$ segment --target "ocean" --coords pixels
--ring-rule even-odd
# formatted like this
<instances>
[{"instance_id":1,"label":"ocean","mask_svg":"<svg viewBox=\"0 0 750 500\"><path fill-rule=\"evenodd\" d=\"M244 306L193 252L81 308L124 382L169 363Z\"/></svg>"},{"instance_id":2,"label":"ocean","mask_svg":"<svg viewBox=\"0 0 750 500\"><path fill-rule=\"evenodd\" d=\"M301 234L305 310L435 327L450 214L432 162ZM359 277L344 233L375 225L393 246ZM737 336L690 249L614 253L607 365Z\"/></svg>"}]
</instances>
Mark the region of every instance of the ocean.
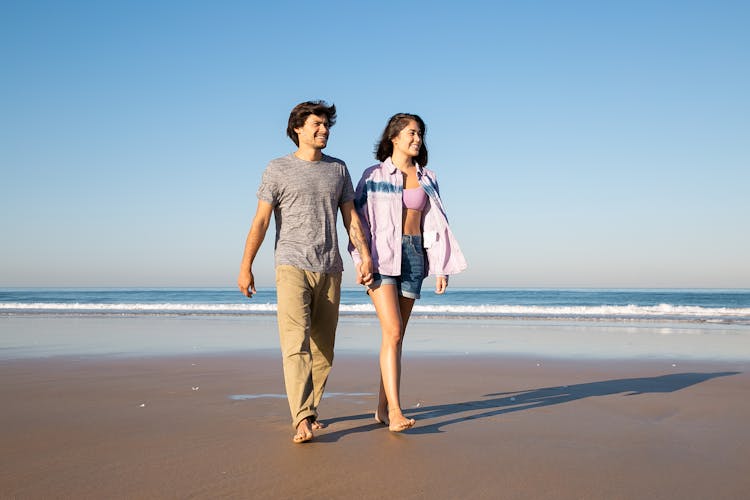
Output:
<instances>
[{"instance_id":1,"label":"ocean","mask_svg":"<svg viewBox=\"0 0 750 500\"><path fill-rule=\"evenodd\" d=\"M687 322L750 325L750 289L520 289L450 288L445 295L437 295L426 286L414 309L413 315L428 318L473 320L512 319L516 320L605 321L650 322L656 321ZM126 288L122 289L86 288L43 289L35 288L1 288L0 293L0 316L21 315L180 316L225 315L230 316L255 315L273 315L276 309L275 289L262 289L251 299L244 297L238 290L230 288ZM374 316L374 308L362 288L346 288L342 290L341 316Z\"/></svg>"},{"instance_id":2,"label":"ocean","mask_svg":"<svg viewBox=\"0 0 750 500\"><path fill-rule=\"evenodd\" d=\"M451 288L442 296L425 287L411 317L405 350L410 353L443 353L452 355L487 354L552 357L599 358L662 358L673 359L750 360L750 290L686 289L518 289ZM240 350L278 351L275 289L262 289L250 300L233 288L76 288L44 289L0 288L0 359L74 355L151 355L185 353L236 352ZM342 289L341 318L337 332L337 352L377 352L380 337L378 323L372 304L362 288Z\"/></svg>"}]
</instances>

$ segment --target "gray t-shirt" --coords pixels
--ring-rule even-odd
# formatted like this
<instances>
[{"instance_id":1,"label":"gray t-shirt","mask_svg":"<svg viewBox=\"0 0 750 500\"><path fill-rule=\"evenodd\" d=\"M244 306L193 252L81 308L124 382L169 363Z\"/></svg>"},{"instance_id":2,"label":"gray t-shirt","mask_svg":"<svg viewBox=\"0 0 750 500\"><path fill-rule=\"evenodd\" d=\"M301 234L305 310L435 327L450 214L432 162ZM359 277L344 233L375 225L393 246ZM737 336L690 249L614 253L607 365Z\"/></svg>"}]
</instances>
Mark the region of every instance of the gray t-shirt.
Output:
<instances>
[{"instance_id":1,"label":"gray t-shirt","mask_svg":"<svg viewBox=\"0 0 750 500\"><path fill-rule=\"evenodd\" d=\"M330 273L343 271L343 265L339 250L336 227L337 213L341 204L353 200L354 192L351 179L344 161L323 154L322 160L312 162L299 159L293 153L270 161L263 174L257 197L273 206L276 226L275 265L291 265L308 271Z\"/></svg>"}]
</instances>

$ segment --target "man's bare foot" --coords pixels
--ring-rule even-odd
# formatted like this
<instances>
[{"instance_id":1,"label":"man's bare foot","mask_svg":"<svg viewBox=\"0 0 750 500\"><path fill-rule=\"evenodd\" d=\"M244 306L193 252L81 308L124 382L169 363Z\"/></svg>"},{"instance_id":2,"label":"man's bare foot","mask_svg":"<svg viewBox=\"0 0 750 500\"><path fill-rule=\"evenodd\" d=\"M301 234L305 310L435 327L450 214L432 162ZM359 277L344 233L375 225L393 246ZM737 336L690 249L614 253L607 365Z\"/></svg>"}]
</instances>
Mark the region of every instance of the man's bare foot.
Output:
<instances>
[{"instance_id":1,"label":"man's bare foot","mask_svg":"<svg viewBox=\"0 0 750 500\"><path fill-rule=\"evenodd\" d=\"M390 421L389 426L389 430L392 432L401 432L414 426L416 420L407 418L402 414L401 409L397 408L393 409L389 409L388 412Z\"/></svg>"},{"instance_id":2,"label":"man's bare foot","mask_svg":"<svg viewBox=\"0 0 750 500\"><path fill-rule=\"evenodd\" d=\"M327 426L328 425L323 422L318 420L316 420L312 422L311 426L312 430L318 430L326 428Z\"/></svg>"},{"instance_id":3,"label":"man's bare foot","mask_svg":"<svg viewBox=\"0 0 750 500\"><path fill-rule=\"evenodd\" d=\"M297 432L293 438L293 443L302 443L306 442L311 441L314 437L309 419L305 418L299 423L297 427Z\"/></svg>"},{"instance_id":4,"label":"man's bare foot","mask_svg":"<svg viewBox=\"0 0 750 500\"><path fill-rule=\"evenodd\" d=\"M374 413L374 418L377 423L383 425L389 425L388 413L387 409L378 407Z\"/></svg>"}]
</instances>

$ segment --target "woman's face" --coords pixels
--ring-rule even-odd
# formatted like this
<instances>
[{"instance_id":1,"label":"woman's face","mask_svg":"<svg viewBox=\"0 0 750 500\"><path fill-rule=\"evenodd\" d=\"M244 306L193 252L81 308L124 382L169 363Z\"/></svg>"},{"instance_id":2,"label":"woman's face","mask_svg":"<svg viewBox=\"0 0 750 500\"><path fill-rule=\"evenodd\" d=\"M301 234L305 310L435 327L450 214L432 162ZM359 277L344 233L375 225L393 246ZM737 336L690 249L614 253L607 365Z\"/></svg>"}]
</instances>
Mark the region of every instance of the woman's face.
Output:
<instances>
[{"instance_id":1,"label":"woman's face","mask_svg":"<svg viewBox=\"0 0 750 500\"><path fill-rule=\"evenodd\" d=\"M391 140L394 148L394 152L398 151L409 157L415 157L419 154L422 142L422 132L419 126L415 120L410 120L406 126Z\"/></svg>"}]
</instances>

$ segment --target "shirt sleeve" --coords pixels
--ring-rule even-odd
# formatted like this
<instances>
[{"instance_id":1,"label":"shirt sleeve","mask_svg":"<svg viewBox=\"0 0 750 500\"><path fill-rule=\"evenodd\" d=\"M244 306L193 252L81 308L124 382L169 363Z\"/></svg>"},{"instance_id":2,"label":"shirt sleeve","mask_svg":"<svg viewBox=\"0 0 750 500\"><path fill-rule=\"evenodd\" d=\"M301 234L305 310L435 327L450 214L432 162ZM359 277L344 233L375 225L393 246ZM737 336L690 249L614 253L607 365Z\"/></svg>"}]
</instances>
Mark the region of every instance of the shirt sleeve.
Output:
<instances>
[{"instance_id":1,"label":"shirt sleeve","mask_svg":"<svg viewBox=\"0 0 750 500\"><path fill-rule=\"evenodd\" d=\"M344 183L342 191L340 203L345 203L354 200L355 196L352 180L347 168L344 164Z\"/></svg>"},{"instance_id":2,"label":"shirt sleeve","mask_svg":"<svg viewBox=\"0 0 750 500\"><path fill-rule=\"evenodd\" d=\"M434 184L435 190L439 197L440 194L440 190L439 185L437 178L437 176L433 171L432 173L432 180Z\"/></svg>"},{"instance_id":3,"label":"shirt sleeve","mask_svg":"<svg viewBox=\"0 0 750 500\"><path fill-rule=\"evenodd\" d=\"M277 206L278 196L278 186L270 169L267 167L262 176L261 183L256 194L258 199L274 206Z\"/></svg>"}]
</instances>

